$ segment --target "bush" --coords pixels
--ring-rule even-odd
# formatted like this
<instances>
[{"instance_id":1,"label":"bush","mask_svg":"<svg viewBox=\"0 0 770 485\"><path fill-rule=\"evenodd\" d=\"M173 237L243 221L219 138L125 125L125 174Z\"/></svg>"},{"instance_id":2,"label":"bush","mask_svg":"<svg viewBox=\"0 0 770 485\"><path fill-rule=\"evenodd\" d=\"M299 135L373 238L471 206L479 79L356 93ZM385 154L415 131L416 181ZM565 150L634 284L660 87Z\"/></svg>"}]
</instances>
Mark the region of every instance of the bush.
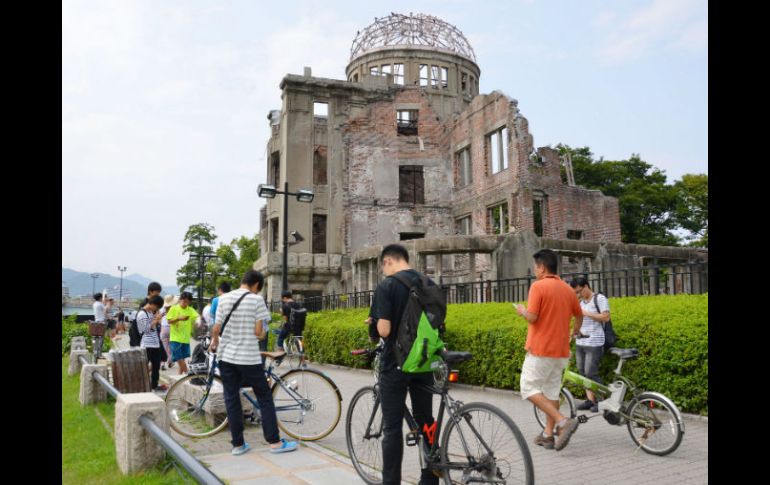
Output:
<instances>
[{"instance_id":1,"label":"bush","mask_svg":"<svg viewBox=\"0 0 770 485\"><path fill-rule=\"evenodd\" d=\"M80 323L76 322L77 314L66 317L62 316L62 356L70 352L71 338L77 336L81 336L85 337L87 349L88 348L90 352L92 345L87 323ZM111 342L107 330L104 340L104 352L108 352L111 347Z\"/></svg>"},{"instance_id":2,"label":"bush","mask_svg":"<svg viewBox=\"0 0 770 485\"><path fill-rule=\"evenodd\" d=\"M682 411L708 415L708 294L701 295L649 296L610 299L613 325L618 335L617 347L638 348L640 358L626 362L623 373L642 389L660 392L671 398ZM448 307L446 340L450 349L472 352L475 358L459 366L462 383L518 390L528 323L517 315L510 303L486 303L481 304L453 304ZM359 309L327 311L309 314L305 334L306 347L311 360L353 367L366 367L364 359L348 355L351 349L374 346L369 341L365 323L369 309ZM606 383L614 380L613 371L617 364L617 357L610 355L604 358L599 371ZM570 365L575 369L574 356Z\"/></svg>"}]
</instances>

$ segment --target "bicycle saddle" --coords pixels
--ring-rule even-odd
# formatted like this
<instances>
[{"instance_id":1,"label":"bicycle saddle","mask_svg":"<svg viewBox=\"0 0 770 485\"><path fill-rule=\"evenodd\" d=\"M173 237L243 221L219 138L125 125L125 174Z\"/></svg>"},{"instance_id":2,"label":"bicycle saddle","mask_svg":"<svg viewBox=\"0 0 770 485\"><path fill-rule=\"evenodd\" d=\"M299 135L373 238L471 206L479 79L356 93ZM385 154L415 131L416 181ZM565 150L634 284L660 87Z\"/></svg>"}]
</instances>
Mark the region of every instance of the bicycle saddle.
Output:
<instances>
[{"instance_id":1,"label":"bicycle saddle","mask_svg":"<svg viewBox=\"0 0 770 485\"><path fill-rule=\"evenodd\" d=\"M627 360L633 359L638 357L639 353L638 349L630 348L628 349L611 347L610 352L611 353L618 356L622 359Z\"/></svg>"},{"instance_id":2,"label":"bicycle saddle","mask_svg":"<svg viewBox=\"0 0 770 485\"><path fill-rule=\"evenodd\" d=\"M444 361L450 364L464 362L469 360L473 357L471 353L467 352L453 351L447 351L440 353Z\"/></svg>"}]
</instances>

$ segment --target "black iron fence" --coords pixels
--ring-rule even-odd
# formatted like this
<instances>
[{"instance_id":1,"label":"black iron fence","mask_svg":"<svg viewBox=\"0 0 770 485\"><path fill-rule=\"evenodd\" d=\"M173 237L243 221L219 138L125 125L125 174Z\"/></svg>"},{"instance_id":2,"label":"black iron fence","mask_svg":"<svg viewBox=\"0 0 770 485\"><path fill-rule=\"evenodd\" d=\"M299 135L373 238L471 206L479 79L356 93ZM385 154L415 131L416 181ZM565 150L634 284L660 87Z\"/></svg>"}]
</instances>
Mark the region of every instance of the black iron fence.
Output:
<instances>
[{"instance_id":1,"label":"black iron fence","mask_svg":"<svg viewBox=\"0 0 770 485\"><path fill-rule=\"evenodd\" d=\"M700 262L611 270L574 273L564 273L560 276L567 282L580 275L587 278L592 289L600 292L609 297L618 297L665 294L700 294L708 292L708 262ZM448 303L514 302L527 300L530 286L535 280L534 276L520 278L442 284ZM374 290L342 294L335 294L299 299L309 311L316 311L367 307L372 305ZM269 303L270 311L279 313L281 309L281 300L276 300Z\"/></svg>"}]
</instances>

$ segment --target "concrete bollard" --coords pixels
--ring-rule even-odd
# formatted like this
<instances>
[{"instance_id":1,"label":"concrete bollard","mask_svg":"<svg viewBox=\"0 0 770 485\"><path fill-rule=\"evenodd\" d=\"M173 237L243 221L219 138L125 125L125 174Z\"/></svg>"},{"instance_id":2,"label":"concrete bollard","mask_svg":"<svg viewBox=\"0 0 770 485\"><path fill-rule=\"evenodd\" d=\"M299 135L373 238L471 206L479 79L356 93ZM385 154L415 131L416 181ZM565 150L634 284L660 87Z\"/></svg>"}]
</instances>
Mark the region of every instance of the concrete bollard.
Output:
<instances>
[{"instance_id":1,"label":"concrete bollard","mask_svg":"<svg viewBox=\"0 0 770 485\"><path fill-rule=\"evenodd\" d=\"M152 467L164 459L166 454L163 448L139 423L139 418L146 414L150 415L155 423L165 432L169 432L169 426L165 409L165 402L158 396L150 392L141 393L119 394L117 400L115 410L115 433L116 455L119 467L123 474L132 474Z\"/></svg>"},{"instance_id":2,"label":"concrete bollard","mask_svg":"<svg viewBox=\"0 0 770 485\"><path fill-rule=\"evenodd\" d=\"M86 344L85 337L81 336L76 336L71 338L71 345L70 349L71 351L78 350L86 350Z\"/></svg>"},{"instance_id":3,"label":"concrete bollard","mask_svg":"<svg viewBox=\"0 0 770 485\"><path fill-rule=\"evenodd\" d=\"M79 357L83 356L90 360L90 356L88 352L84 349L82 350L72 350L70 354L70 360L68 370L68 375L72 376L80 373L81 369L81 363Z\"/></svg>"},{"instance_id":4,"label":"concrete bollard","mask_svg":"<svg viewBox=\"0 0 770 485\"><path fill-rule=\"evenodd\" d=\"M87 405L106 400L108 395L106 390L92 377L92 372L96 371L104 377L108 379L108 373L107 366L103 364L87 364L82 366L81 371L79 399L82 406Z\"/></svg>"}]
</instances>

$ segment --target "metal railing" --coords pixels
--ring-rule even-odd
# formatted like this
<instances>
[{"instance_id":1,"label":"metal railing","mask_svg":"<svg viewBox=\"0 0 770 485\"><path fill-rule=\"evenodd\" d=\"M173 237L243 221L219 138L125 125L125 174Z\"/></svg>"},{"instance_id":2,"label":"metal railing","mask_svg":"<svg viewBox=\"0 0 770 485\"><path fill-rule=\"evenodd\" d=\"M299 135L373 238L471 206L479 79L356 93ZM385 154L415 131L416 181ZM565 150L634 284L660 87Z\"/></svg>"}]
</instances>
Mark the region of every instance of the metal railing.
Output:
<instances>
[{"instance_id":1,"label":"metal railing","mask_svg":"<svg viewBox=\"0 0 770 485\"><path fill-rule=\"evenodd\" d=\"M223 482L184 448L175 441L154 422L150 416L146 415L142 415L139 419L140 425L177 461L198 483L206 485L224 485ZM120 393L104 376L94 371L91 376L116 400ZM82 355L77 358L83 364L92 364Z\"/></svg>"},{"instance_id":2,"label":"metal railing","mask_svg":"<svg viewBox=\"0 0 770 485\"><path fill-rule=\"evenodd\" d=\"M620 297L665 294L700 294L708 292L708 262L648 266L615 270L562 273L561 278L567 281L579 276L587 277L592 290L602 292L606 297ZM532 276L519 278L440 284L445 294L448 303L514 302L527 300L529 289L536 278ZM352 293L327 295L297 299L310 311L316 311L366 307L372 305L374 294L373 290ZM281 312L281 300L276 300L269 303L269 309L273 312Z\"/></svg>"}]
</instances>

